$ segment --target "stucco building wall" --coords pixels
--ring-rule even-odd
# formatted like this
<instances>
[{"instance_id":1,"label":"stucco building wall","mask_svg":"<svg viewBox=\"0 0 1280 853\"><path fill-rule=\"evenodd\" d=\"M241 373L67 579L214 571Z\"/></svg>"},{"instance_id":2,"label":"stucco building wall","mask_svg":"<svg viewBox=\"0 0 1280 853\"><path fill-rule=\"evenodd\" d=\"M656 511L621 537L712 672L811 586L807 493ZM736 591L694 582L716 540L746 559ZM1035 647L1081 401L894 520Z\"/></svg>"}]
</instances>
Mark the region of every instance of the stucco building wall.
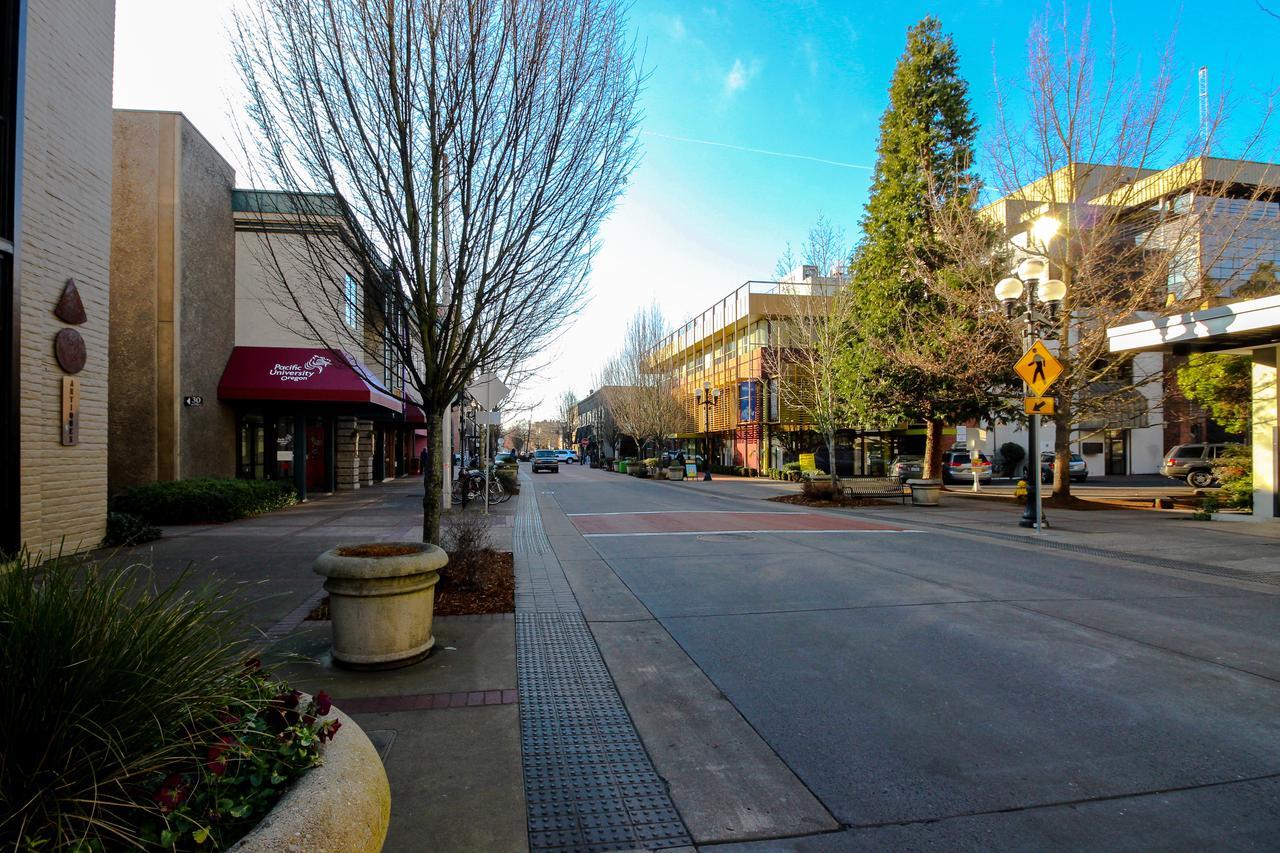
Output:
<instances>
[{"instance_id":1,"label":"stucco building wall","mask_svg":"<svg viewBox=\"0 0 1280 853\"><path fill-rule=\"evenodd\" d=\"M20 536L29 548L41 551L75 550L96 545L104 535L107 503L109 283L112 159L112 84L114 24L114 0L28 0L19 252L21 408L20 441ZM60 442L63 372L54 358L53 338L63 328L74 328L84 337L87 364L79 374L81 394L79 444L65 447ZM67 279L76 279L87 316L86 323L73 327L53 315Z\"/></svg>"},{"instance_id":2,"label":"stucco building wall","mask_svg":"<svg viewBox=\"0 0 1280 853\"><path fill-rule=\"evenodd\" d=\"M113 291L110 489L112 493L143 483L206 476L234 476L234 416L216 400L217 381L234 344L234 281L235 249L230 202L235 172L180 113L117 110L114 121L114 213L112 231L112 274L118 285ZM186 396L203 397L203 405L184 406Z\"/></svg>"}]
</instances>

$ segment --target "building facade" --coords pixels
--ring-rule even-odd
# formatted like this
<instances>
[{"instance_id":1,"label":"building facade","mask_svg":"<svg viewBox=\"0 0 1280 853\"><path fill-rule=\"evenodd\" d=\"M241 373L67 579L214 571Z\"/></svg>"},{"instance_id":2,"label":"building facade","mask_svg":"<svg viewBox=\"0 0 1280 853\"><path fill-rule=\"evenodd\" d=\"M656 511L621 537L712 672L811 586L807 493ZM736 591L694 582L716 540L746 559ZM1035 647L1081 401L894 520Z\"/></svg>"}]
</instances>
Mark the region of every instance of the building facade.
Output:
<instances>
[{"instance_id":1,"label":"building facade","mask_svg":"<svg viewBox=\"0 0 1280 853\"><path fill-rule=\"evenodd\" d=\"M206 476L292 480L304 500L309 493L358 488L415 471L416 430L424 424L423 410L408 401L404 381L384 346L375 305L384 283L336 253L317 263L314 236L342 226L335 198L235 188L234 170L180 113L120 111L115 118L115 205L111 264L120 286L113 294L111 371L118 381L111 398L111 492L143 483Z\"/></svg>"},{"instance_id":2,"label":"building facade","mask_svg":"<svg viewBox=\"0 0 1280 853\"><path fill-rule=\"evenodd\" d=\"M1161 170L1076 163L989 205L984 212L1002 226L1013 245L1025 251L1034 221L1042 215L1075 216L1087 222L1090 211L1105 209L1118 238L1126 241L1130 255L1138 245L1149 268L1167 271L1163 292L1153 294L1154 302L1210 306L1232 302L1264 285L1280 262L1280 165L1201 157ZM1109 415L1080 422L1073 431L1069 445L1088 462L1090 476L1157 473L1166 450L1179 443L1226 438L1225 434L1201 411L1185 401L1176 385L1176 369L1186 359L1169 351L1146 349L1124 352L1130 369L1121 383L1099 384L1094 391L1117 399ZM1026 445L1026 430L1019 424L997 424L988 433L986 449L993 454L1006 442ZM1041 453L1054 449L1055 424L1045 420L1039 433ZM1160 305L1152 304L1152 317Z\"/></svg>"},{"instance_id":3,"label":"building facade","mask_svg":"<svg viewBox=\"0 0 1280 853\"><path fill-rule=\"evenodd\" d=\"M104 534L106 522L110 314L111 110L115 8L113 0L4 0L0 36L4 67L0 95L0 330L5 359L0 393L0 551L13 553L24 546L43 554L97 546Z\"/></svg>"}]
</instances>

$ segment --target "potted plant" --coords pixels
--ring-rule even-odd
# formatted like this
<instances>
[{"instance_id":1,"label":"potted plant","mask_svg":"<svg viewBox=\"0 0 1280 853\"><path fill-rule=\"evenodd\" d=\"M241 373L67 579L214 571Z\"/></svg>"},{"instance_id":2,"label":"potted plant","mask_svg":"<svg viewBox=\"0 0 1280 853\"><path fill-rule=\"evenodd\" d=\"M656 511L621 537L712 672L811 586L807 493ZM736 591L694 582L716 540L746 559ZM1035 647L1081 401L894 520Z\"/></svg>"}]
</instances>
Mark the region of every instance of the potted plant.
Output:
<instances>
[{"instance_id":1,"label":"potted plant","mask_svg":"<svg viewBox=\"0 0 1280 853\"><path fill-rule=\"evenodd\" d=\"M907 479L907 484L911 489L912 504L916 506L938 506L942 485L941 479Z\"/></svg>"},{"instance_id":2,"label":"potted plant","mask_svg":"<svg viewBox=\"0 0 1280 853\"><path fill-rule=\"evenodd\" d=\"M448 563L447 553L434 544L408 542L378 542L337 547L325 552L316 561L313 571L326 577L324 588L329 592L333 637L332 655L336 664L356 669L382 669L409 665L427 656L434 644L432 629L435 587L439 580L439 570Z\"/></svg>"}]
</instances>

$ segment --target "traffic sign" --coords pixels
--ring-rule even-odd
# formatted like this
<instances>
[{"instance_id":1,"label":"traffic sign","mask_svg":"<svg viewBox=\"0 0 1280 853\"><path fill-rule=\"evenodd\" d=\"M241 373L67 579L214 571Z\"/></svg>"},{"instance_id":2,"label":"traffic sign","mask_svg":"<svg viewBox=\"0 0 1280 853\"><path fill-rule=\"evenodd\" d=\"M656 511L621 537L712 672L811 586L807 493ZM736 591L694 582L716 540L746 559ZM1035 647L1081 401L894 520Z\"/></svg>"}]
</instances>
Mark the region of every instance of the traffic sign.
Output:
<instances>
[{"instance_id":1,"label":"traffic sign","mask_svg":"<svg viewBox=\"0 0 1280 853\"><path fill-rule=\"evenodd\" d=\"M1052 397L1036 396L1029 396L1024 398L1024 413L1034 415L1052 415L1056 413L1056 398Z\"/></svg>"},{"instance_id":2,"label":"traffic sign","mask_svg":"<svg viewBox=\"0 0 1280 853\"><path fill-rule=\"evenodd\" d=\"M1015 365L1015 370L1032 391L1034 396L1039 397L1043 396L1059 377L1063 371L1063 366L1049 351L1041 340L1037 340Z\"/></svg>"}]
</instances>

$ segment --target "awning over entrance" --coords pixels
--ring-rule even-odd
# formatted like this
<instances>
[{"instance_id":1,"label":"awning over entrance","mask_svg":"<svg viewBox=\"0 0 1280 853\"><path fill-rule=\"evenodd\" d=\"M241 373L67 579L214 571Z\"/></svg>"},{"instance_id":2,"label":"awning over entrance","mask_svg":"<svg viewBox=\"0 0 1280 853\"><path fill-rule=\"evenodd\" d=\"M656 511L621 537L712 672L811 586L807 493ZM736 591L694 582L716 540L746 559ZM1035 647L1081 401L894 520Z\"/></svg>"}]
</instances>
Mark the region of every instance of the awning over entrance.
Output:
<instances>
[{"instance_id":1,"label":"awning over entrance","mask_svg":"<svg viewBox=\"0 0 1280 853\"><path fill-rule=\"evenodd\" d=\"M397 412L403 411L403 404L384 388L358 359L341 350L320 348L250 347L234 347L218 385L218 398L224 400L286 401L372 404Z\"/></svg>"}]
</instances>

